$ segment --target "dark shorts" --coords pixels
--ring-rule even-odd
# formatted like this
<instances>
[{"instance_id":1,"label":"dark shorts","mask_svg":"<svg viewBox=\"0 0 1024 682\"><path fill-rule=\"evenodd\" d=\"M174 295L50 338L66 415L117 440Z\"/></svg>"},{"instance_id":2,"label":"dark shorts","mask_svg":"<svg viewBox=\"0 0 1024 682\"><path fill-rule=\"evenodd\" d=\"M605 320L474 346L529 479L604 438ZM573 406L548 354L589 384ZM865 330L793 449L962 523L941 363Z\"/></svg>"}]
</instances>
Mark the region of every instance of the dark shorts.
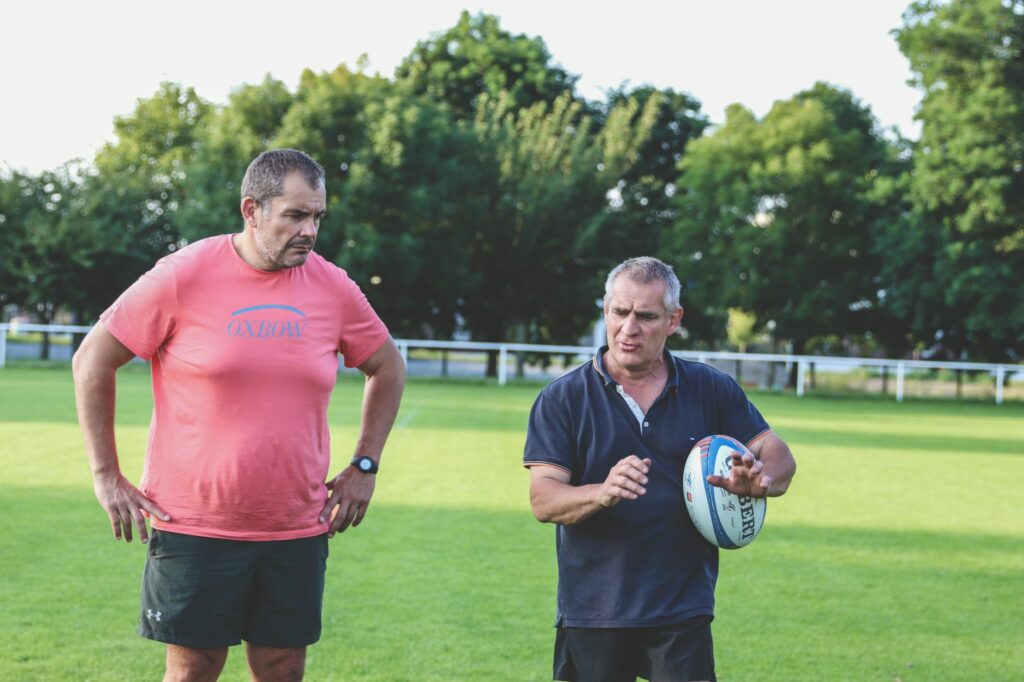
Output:
<instances>
[{"instance_id":1,"label":"dark shorts","mask_svg":"<svg viewBox=\"0 0 1024 682\"><path fill-rule=\"evenodd\" d=\"M639 677L655 682L688 682L702 680L715 681L713 647L710 616L700 616L676 625L648 628L586 628L558 627L554 655L554 679L572 682L633 682Z\"/></svg>"},{"instance_id":2,"label":"dark shorts","mask_svg":"<svg viewBox=\"0 0 1024 682\"><path fill-rule=\"evenodd\" d=\"M139 634L147 638L166 643L195 648L221 648L238 644L243 640L257 645L276 647L302 647L316 642L320 638L322 603L328 546L326 535L293 540L257 542L216 539L154 530L151 535L143 578Z\"/></svg>"}]
</instances>

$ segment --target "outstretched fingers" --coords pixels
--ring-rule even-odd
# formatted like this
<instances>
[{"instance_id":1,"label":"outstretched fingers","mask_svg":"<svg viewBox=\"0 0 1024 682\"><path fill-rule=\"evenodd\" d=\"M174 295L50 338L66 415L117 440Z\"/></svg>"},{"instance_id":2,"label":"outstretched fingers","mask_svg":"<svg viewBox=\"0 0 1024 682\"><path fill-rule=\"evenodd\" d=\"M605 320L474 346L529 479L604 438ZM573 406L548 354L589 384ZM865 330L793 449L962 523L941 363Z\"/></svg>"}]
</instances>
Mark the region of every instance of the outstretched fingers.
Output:
<instances>
[{"instance_id":1,"label":"outstretched fingers","mask_svg":"<svg viewBox=\"0 0 1024 682\"><path fill-rule=\"evenodd\" d=\"M742 496L762 497L766 496L772 480L763 471L763 462L757 459L750 453L733 453L732 458L732 465L729 476L709 475L706 480L711 485L722 488L734 494Z\"/></svg>"}]
</instances>

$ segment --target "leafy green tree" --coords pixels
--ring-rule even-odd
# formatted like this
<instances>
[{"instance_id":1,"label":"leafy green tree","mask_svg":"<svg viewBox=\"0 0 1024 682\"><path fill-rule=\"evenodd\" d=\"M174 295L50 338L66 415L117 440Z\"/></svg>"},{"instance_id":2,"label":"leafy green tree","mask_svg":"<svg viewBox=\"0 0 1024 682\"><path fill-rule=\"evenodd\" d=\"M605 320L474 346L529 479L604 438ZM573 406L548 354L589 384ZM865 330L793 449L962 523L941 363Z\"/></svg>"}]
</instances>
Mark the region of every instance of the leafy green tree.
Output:
<instances>
[{"instance_id":1,"label":"leafy green tree","mask_svg":"<svg viewBox=\"0 0 1024 682\"><path fill-rule=\"evenodd\" d=\"M347 243L346 228L353 220L342 199L354 165L367 146L367 108L383 101L394 92L394 84L386 79L350 70L346 65L339 65L335 70L317 74L308 69L303 73L292 104L272 142L272 147L290 147L304 150L325 167L327 190L327 211L318 235L317 249L325 258L340 263Z\"/></svg>"},{"instance_id":2,"label":"leafy green tree","mask_svg":"<svg viewBox=\"0 0 1024 682\"><path fill-rule=\"evenodd\" d=\"M62 250L67 262L57 266L71 275L75 285L71 300L52 300L55 306L69 308L81 321L91 320L158 259L183 244L177 222L179 211L185 200L188 186L186 169L196 147L196 130L209 107L193 90L165 82L152 98L139 100L133 113L115 120L116 140L99 150L93 168L77 173L71 200L65 202L53 238L63 240L59 249L55 246L49 257L53 263L60 263L57 252Z\"/></svg>"},{"instance_id":3,"label":"leafy green tree","mask_svg":"<svg viewBox=\"0 0 1024 682\"><path fill-rule=\"evenodd\" d=\"M495 98L504 92L510 109L514 110L541 102L551 104L564 92L573 90L577 78L551 62L552 58L542 38L512 34L502 29L498 17L481 13L475 16L464 10L455 26L424 41L420 41L395 72L398 80L407 84L417 94L426 94L449 104L456 118L472 119L476 98L483 93Z\"/></svg>"},{"instance_id":4,"label":"leafy green tree","mask_svg":"<svg viewBox=\"0 0 1024 682\"><path fill-rule=\"evenodd\" d=\"M388 81L340 66L330 73L304 75L295 100L273 142L277 145L303 148L322 162L327 171L328 209L318 237L318 251L350 272L394 333L404 336L450 338L456 327L459 292L474 280L466 266L463 227L477 219L481 212L476 207L481 162L473 136L456 127L444 105Z\"/></svg>"},{"instance_id":5,"label":"leafy green tree","mask_svg":"<svg viewBox=\"0 0 1024 682\"><path fill-rule=\"evenodd\" d=\"M663 232L674 224L676 207L673 198L679 165L690 141L700 137L708 125L708 120L700 112L700 102L689 95L669 89L660 90L650 85L631 89L621 88L608 94L607 110L634 100L643 107L651 97L657 97L659 102L656 117L648 137L638 150L636 160L612 188L609 208L603 220L591 226L591 232L584 237L594 242L594 248L605 256L610 266L623 260L623 248L628 244L630 255L657 254Z\"/></svg>"},{"instance_id":6,"label":"leafy green tree","mask_svg":"<svg viewBox=\"0 0 1024 682\"><path fill-rule=\"evenodd\" d=\"M1017 360L1024 351L1024 307L1019 304L1021 274L1024 270L1024 0L953 0L949 2L914 2L904 15L904 26L896 34L901 49L910 61L915 83L924 93L917 117L922 121L921 139L914 151L913 171L908 183L917 218L911 238L919 242L893 255L902 257L889 265L897 272L907 272L918 281L933 283L926 290L900 292L903 306L934 326L934 337L952 356Z\"/></svg>"},{"instance_id":7,"label":"leafy green tree","mask_svg":"<svg viewBox=\"0 0 1024 682\"><path fill-rule=\"evenodd\" d=\"M683 263L690 280L690 307L697 303L702 314L721 315L727 307L740 307L753 313L764 325L773 320L776 334L791 341L794 353L802 353L808 340L817 335L863 333L870 319L866 312L877 306L877 259L871 248L871 230L882 210L872 196L873 185L888 153L870 111L846 91L820 83L788 100L778 102L760 122L749 110L735 104L728 110L725 124L709 136L693 142L682 162L676 225L664 244L675 262Z\"/></svg>"},{"instance_id":8,"label":"leafy green tree","mask_svg":"<svg viewBox=\"0 0 1024 682\"><path fill-rule=\"evenodd\" d=\"M942 282L934 279L932 263L934 255L940 251L941 231L914 208L910 188L913 175L912 143L897 139L891 146L886 169L879 174L873 192L873 198L884 210L872 230L872 248L879 261L878 290L878 306L868 312L872 317L869 327L872 339L891 356L901 357L912 349L922 350L935 344L935 331L959 324L959 314L943 305L944 291Z\"/></svg>"},{"instance_id":9,"label":"leafy green tree","mask_svg":"<svg viewBox=\"0 0 1024 682\"><path fill-rule=\"evenodd\" d=\"M414 337L450 338L456 329L460 292L477 281L468 268L463 231L480 216L478 183L482 172L472 137L452 123L447 111L429 99L396 92L382 101L368 103L365 113L365 146L358 151L340 193L339 210L345 217L345 242L335 260L351 272L363 286L376 310L386 319L393 332Z\"/></svg>"},{"instance_id":10,"label":"leafy green tree","mask_svg":"<svg viewBox=\"0 0 1024 682\"><path fill-rule=\"evenodd\" d=\"M206 115L196 131L196 151L186 165L188 191L177 221L182 237L190 240L237 230L240 223L239 206L239 190L244 173L252 159L271 147L294 100L284 83L268 76L258 85L247 84L235 89L229 96L227 105Z\"/></svg>"},{"instance_id":11,"label":"leafy green tree","mask_svg":"<svg viewBox=\"0 0 1024 682\"><path fill-rule=\"evenodd\" d=\"M188 197L187 168L197 148L197 135L200 124L210 108L192 89L165 82L151 98L139 100L133 113L115 120L116 142L105 145L95 158L96 173L89 179L88 192L96 196L82 208L89 219L103 220L109 217L108 229L128 231L138 243L138 252L158 258L172 250L181 242L178 213ZM108 217L100 211L111 211ZM112 206L111 200L116 200L117 207Z\"/></svg>"},{"instance_id":12,"label":"leafy green tree","mask_svg":"<svg viewBox=\"0 0 1024 682\"><path fill-rule=\"evenodd\" d=\"M482 151L490 156L490 188L482 204L487 209L477 222L467 226L470 267L480 281L463 295L465 320L476 338L484 340L513 339L526 342L575 342L596 317L595 299L599 297L600 262L580 235L604 213L608 189L636 162L639 147L646 141L658 112L658 98L651 97L643 108L633 99L611 110L601 131L594 131L589 117L581 114L582 105L564 93L550 108L542 102L515 112L507 98L481 100L472 129ZM492 358L489 371L496 369Z\"/></svg>"},{"instance_id":13,"label":"leafy green tree","mask_svg":"<svg viewBox=\"0 0 1024 682\"><path fill-rule=\"evenodd\" d=\"M25 191L32 178L24 173L14 172L0 174L0 312L6 313L7 307L23 305L27 294L27 283L19 272L18 268L22 259L22 253L28 243L25 217L28 203L25 199Z\"/></svg>"},{"instance_id":14,"label":"leafy green tree","mask_svg":"<svg viewBox=\"0 0 1024 682\"><path fill-rule=\"evenodd\" d=\"M3 304L13 304L31 313L41 324L52 324L60 311L79 312L86 297L91 270L90 255L96 240L71 218L71 210L81 195L80 169L70 164L53 171L47 171L35 176L17 173L0 181L0 252L0 298ZM49 334L43 335L42 359L49 358Z\"/></svg>"},{"instance_id":15,"label":"leafy green tree","mask_svg":"<svg viewBox=\"0 0 1024 682\"><path fill-rule=\"evenodd\" d=\"M586 227L580 237L585 249L592 252L605 272L629 256L654 255L672 261L662 250L663 235L672 229L676 219L677 202L674 198L679 165L690 142L699 138L708 125L707 118L700 113L700 103L690 95L669 89L660 90L651 86L643 86L632 89L622 88L609 93L606 107L608 111L633 99L643 106L654 96L659 100L657 115L649 135L638 150L636 160L610 188L608 205L603 213ZM703 331L704 339L722 326L722 319L697 315L686 317L686 325ZM686 282L687 273L684 267L676 272ZM691 303L684 294L684 304L689 308Z\"/></svg>"}]
</instances>

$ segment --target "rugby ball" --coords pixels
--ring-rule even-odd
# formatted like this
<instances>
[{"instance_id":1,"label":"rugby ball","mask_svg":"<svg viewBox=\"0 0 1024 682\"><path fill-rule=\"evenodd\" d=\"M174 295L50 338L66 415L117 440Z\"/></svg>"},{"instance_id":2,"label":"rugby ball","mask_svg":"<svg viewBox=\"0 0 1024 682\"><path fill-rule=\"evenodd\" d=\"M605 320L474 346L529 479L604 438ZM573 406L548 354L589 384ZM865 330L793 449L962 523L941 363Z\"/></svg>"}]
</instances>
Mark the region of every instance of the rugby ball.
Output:
<instances>
[{"instance_id":1,"label":"rugby ball","mask_svg":"<svg viewBox=\"0 0 1024 682\"><path fill-rule=\"evenodd\" d=\"M741 454L749 452L745 446L733 438L723 435L713 435L700 440L690 452L684 465L683 488L686 507L695 527L706 540L722 549L736 549L750 544L758 535L762 527L766 512L766 498L738 496L722 488L710 485L706 479L708 475L729 476L732 466L732 455L737 452Z\"/></svg>"}]
</instances>

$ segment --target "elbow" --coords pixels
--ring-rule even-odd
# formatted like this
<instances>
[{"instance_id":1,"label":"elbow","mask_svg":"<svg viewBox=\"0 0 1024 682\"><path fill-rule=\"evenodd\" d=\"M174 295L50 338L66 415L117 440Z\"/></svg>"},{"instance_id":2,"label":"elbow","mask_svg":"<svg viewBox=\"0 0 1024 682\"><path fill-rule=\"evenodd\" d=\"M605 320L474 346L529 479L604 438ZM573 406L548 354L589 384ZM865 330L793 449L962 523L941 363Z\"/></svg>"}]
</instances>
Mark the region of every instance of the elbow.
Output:
<instances>
[{"instance_id":1,"label":"elbow","mask_svg":"<svg viewBox=\"0 0 1024 682\"><path fill-rule=\"evenodd\" d=\"M542 523L548 523L552 522L552 515L540 504L535 500L531 498L531 510L536 520Z\"/></svg>"},{"instance_id":2,"label":"elbow","mask_svg":"<svg viewBox=\"0 0 1024 682\"><path fill-rule=\"evenodd\" d=\"M549 504L545 504L543 497L533 492L530 500L531 510L536 520L542 523L555 523L560 522L556 514Z\"/></svg>"},{"instance_id":3,"label":"elbow","mask_svg":"<svg viewBox=\"0 0 1024 682\"><path fill-rule=\"evenodd\" d=\"M542 523L548 523L569 526L574 525L580 521L581 519L567 513L558 511L546 505L531 501L531 509L536 520Z\"/></svg>"},{"instance_id":4,"label":"elbow","mask_svg":"<svg viewBox=\"0 0 1024 682\"><path fill-rule=\"evenodd\" d=\"M71 366L73 379L77 381L81 379L85 374L87 363L87 346L83 343L73 354L71 360Z\"/></svg>"},{"instance_id":5,"label":"elbow","mask_svg":"<svg viewBox=\"0 0 1024 682\"><path fill-rule=\"evenodd\" d=\"M375 372L367 373L367 380L374 379L380 379L381 385L386 385L399 392L403 391L406 383L407 373L406 365L400 356L396 356L395 361L388 363Z\"/></svg>"}]
</instances>

